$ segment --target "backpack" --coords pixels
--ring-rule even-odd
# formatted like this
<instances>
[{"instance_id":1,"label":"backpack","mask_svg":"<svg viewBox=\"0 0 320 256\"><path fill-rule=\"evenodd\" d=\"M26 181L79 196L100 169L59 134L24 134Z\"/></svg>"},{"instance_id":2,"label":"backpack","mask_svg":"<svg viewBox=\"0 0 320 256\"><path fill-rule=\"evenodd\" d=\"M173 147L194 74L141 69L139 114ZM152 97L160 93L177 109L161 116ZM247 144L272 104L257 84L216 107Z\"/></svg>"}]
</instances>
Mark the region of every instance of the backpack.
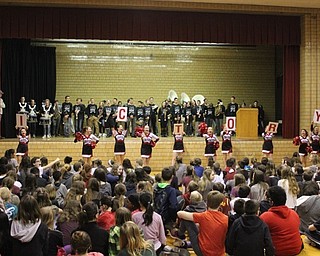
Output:
<instances>
[{"instance_id":1,"label":"backpack","mask_svg":"<svg viewBox=\"0 0 320 256\"><path fill-rule=\"evenodd\" d=\"M166 188L160 188L157 186L154 191L154 211L163 217L165 212L167 211L166 207L165 206L167 202L168 198L168 194L166 190Z\"/></svg>"}]
</instances>

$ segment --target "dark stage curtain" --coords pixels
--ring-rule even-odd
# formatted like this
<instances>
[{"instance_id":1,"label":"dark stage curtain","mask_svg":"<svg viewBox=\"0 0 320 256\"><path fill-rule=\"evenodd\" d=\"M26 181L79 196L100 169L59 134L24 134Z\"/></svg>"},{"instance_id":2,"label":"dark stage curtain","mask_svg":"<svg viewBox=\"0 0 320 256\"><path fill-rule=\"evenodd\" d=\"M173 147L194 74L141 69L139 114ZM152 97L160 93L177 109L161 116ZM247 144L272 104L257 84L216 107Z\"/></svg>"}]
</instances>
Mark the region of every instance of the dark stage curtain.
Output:
<instances>
[{"instance_id":1,"label":"dark stage curtain","mask_svg":"<svg viewBox=\"0 0 320 256\"><path fill-rule=\"evenodd\" d=\"M246 14L173 11L129 10L70 8L21 7L14 6L0 7L0 38L13 38L32 39L36 38L53 39L87 39L110 40L132 40L155 41L188 42L223 43L246 45L300 45L300 16Z\"/></svg>"},{"instance_id":2,"label":"dark stage curtain","mask_svg":"<svg viewBox=\"0 0 320 256\"><path fill-rule=\"evenodd\" d=\"M283 53L283 88L283 97L282 114L283 118L282 133L284 138L292 138L299 134L299 129L300 93L300 50L299 46L285 46Z\"/></svg>"},{"instance_id":3,"label":"dark stage curtain","mask_svg":"<svg viewBox=\"0 0 320 256\"><path fill-rule=\"evenodd\" d=\"M21 96L24 96L28 102L34 98L39 109L43 100L47 98L52 102L55 98L56 90L56 67L55 48L51 47L32 47L29 40L20 40L10 39L2 41L2 89L4 92L4 99L6 106L3 123L5 127L3 136L8 137L13 137L16 135L15 128L15 117L18 107L18 102Z\"/></svg>"}]
</instances>

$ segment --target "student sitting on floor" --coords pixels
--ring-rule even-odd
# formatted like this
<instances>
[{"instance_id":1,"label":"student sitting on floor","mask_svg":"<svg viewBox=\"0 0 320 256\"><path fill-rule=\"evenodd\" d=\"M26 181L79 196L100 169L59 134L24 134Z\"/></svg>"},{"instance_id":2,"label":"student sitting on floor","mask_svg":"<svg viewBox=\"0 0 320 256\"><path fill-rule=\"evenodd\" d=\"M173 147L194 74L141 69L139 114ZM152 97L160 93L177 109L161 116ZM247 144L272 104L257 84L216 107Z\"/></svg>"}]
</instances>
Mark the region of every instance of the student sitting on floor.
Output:
<instances>
[{"instance_id":1,"label":"student sitting on floor","mask_svg":"<svg viewBox=\"0 0 320 256\"><path fill-rule=\"evenodd\" d=\"M182 220L178 231L178 236L180 237L184 237L185 231L187 231L193 249L197 256L202 255L198 242L198 235L199 231L198 228L194 222L186 220ZM202 195L197 191L192 191L190 197L190 205L187 206L184 211L189 212L196 213L205 212L207 208L206 204L203 200Z\"/></svg>"},{"instance_id":2,"label":"student sitting on floor","mask_svg":"<svg viewBox=\"0 0 320 256\"><path fill-rule=\"evenodd\" d=\"M229 255L240 256L244 256L248 255L253 256L270 256L274 255L274 248L272 242L271 236L267 225L258 217L259 207L259 203L254 200L250 200L245 203L244 207L245 213L241 217L235 220L233 224L228 233L226 241L226 250Z\"/></svg>"},{"instance_id":3,"label":"student sitting on floor","mask_svg":"<svg viewBox=\"0 0 320 256\"><path fill-rule=\"evenodd\" d=\"M199 234L198 238L199 244L201 251L204 256L210 256L215 255L220 256L225 255L225 242L228 225L228 217L221 212L219 210L220 205L223 201L225 196L221 193L217 191L212 191L208 194L207 201L208 210L204 212L200 213L192 213L184 211L178 211L178 217L188 221L192 221L199 224Z\"/></svg>"}]
</instances>

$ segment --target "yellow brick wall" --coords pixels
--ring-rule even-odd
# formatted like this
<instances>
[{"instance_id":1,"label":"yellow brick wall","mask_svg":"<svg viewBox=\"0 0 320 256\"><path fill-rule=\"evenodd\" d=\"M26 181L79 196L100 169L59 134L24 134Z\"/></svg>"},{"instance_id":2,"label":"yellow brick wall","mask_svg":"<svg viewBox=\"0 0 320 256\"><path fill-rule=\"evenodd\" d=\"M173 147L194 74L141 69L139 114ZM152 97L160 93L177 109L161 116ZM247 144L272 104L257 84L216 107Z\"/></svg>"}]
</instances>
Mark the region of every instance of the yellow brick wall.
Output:
<instances>
[{"instance_id":1,"label":"yellow brick wall","mask_svg":"<svg viewBox=\"0 0 320 256\"><path fill-rule=\"evenodd\" d=\"M77 97L82 97L85 104L91 96L97 101L116 97L124 102L130 97L143 101L150 96L154 96L156 103L160 104L168 95L169 90L174 89L179 97L183 91L191 97L197 94L201 94L208 98L209 102L215 103L219 97L227 104L231 96L235 95L239 104L245 101L248 105L257 99L265 108L267 120L274 120L274 107L275 97L274 93L275 83L275 47L219 47L197 46L149 45L118 44L114 45L106 44L73 44L57 43L56 47L57 65L57 99L62 101L65 95L70 95L73 103Z\"/></svg>"},{"instance_id":2,"label":"yellow brick wall","mask_svg":"<svg viewBox=\"0 0 320 256\"><path fill-rule=\"evenodd\" d=\"M302 33L301 56L300 65L301 69L300 72L301 76L300 91L300 128L309 128L311 122L313 117L314 110L320 108L320 101L319 97L320 89L320 42L320 13L315 14L307 14L303 16L301 28L302 28Z\"/></svg>"}]
</instances>

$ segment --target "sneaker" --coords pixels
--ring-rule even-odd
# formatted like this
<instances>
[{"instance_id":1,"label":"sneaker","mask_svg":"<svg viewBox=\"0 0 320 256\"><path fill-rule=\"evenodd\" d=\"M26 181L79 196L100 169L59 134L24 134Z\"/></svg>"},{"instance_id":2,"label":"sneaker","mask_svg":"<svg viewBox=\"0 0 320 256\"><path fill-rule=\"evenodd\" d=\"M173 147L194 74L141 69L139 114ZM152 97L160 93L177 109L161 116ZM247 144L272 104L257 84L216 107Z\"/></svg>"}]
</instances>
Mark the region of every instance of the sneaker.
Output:
<instances>
[{"instance_id":1,"label":"sneaker","mask_svg":"<svg viewBox=\"0 0 320 256\"><path fill-rule=\"evenodd\" d=\"M42 139L46 139L46 135L45 134L42 138Z\"/></svg>"},{"instance_id":2,"label":"sneaker","mask_svg":"<svg viewBox=\"0 0 320 256\"><path fill-rule=\"evenodd\" d=\"M50 139L51 137L51 135L47 135L47 138Z\"/></svg>"}]
</instances>

